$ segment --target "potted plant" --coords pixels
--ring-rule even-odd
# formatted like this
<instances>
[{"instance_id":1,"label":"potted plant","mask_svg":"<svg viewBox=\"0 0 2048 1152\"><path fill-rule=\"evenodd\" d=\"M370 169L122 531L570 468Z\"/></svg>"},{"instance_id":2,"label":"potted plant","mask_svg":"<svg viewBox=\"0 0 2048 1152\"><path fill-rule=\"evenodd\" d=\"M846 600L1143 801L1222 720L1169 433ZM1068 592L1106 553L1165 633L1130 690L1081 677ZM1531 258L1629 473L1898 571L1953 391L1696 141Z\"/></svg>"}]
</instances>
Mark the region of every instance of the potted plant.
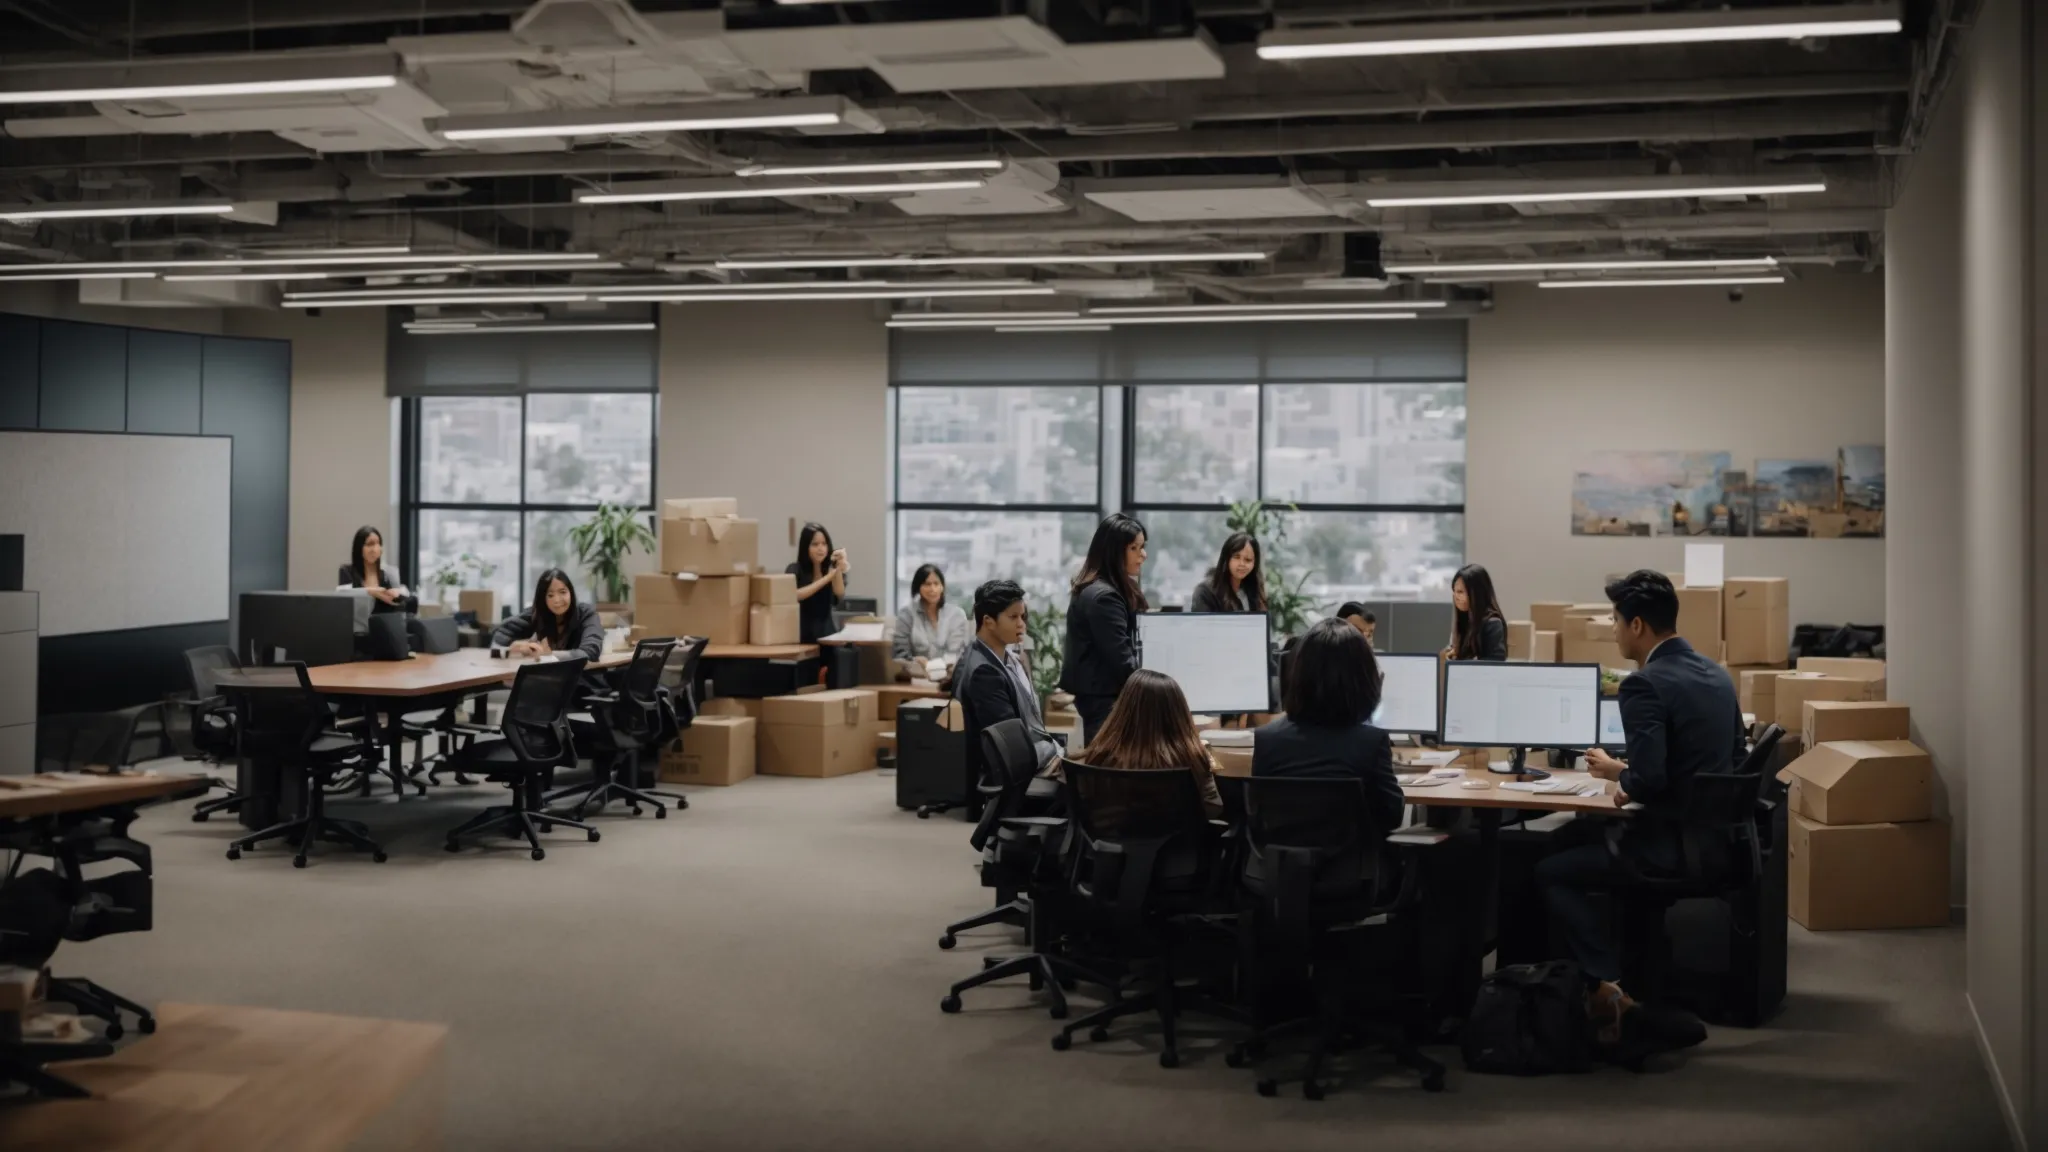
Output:
<instances>
[{"instance_id":1,"label":"potted plant","mask_svg":"<svg viewBox=\"0 0 2048 1152\"><path fill-rule=\"evenodd\" d=\"M435 589L434 600L450 611L455 610L460 590L472 587L483 588L496 569L496 565L483 560L472 552L465 552L443 562L435 571L427 583Z\"/></svg>"},{"instance_id":2,"label":"potted plant","mask_svg":"<svg viewBox=\"0 0 2048 1152\"><path fill-rule=\"evenodd\" d=\"M569 540L583 569L590 574L605 600L596 606L600 612L626 612L630 585L624 566L625 558L636 549L652 553L657 542L646 521L646 513L626 505L601 504L591 518L570 531Z\"/></svg>"}]
</instances>

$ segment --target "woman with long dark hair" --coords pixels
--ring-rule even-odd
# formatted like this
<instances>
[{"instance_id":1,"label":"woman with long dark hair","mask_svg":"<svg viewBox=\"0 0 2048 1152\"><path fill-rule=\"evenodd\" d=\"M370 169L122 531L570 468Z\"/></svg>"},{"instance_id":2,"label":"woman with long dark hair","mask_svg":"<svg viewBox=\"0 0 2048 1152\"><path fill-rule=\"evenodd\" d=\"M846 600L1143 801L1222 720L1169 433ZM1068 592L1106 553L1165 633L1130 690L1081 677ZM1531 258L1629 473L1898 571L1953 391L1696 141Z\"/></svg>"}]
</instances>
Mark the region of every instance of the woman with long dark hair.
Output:
<instances>
[{"instance_id":1,"label":"woman with long dark hair","mask_svg":"<svg viewBox=\"0 0 2048 1152\"><path fill-rule=\"evenodd\" d=\"M1097 528L1080 571L1074 580L1068 611L1060 687L1075 696L1075 708L1083 722L1083 739L1090 739L1107 718L1130 675L1141 667L1136 615L1148 607L1137 580L1147 555L1145 526L1133 517L1119 513L1105 518Z\"/></svg>"},{"instance_id":2,"label":"woman with long dark hair","mask_svg":"<svg viewBox=\"0 0 2048 1152\"><path fill-rule=\"evenodd\" d=\"M1257 539L1248 533L1238 532L1229 536L1224 543L1218 561L1202 582L1195 587L1191 600L1192 612L1262 612L1266 610L1261 563L1261 550Z\"/></svg>"},{"instance_id":3,"label":"woman with long dark hair","mask_svg":"<svg viewBox=\"0 0 2048 1152\"><path fill-rule=\"evenodd\" d=\"M491 636L492 646L509 647L515 657L578 651L592 661L603 655L605 635L599 615L594 606L579 600L568 574L558 567L544 570L537 582L529 609L500 623Z\"/></svg>"},{"instance_id":4,"label":"woman with long dark hair","mask_svg":"<svg viewBox=\"0 0 2048 1152\"><path fill-rule=\"evenodd\" d=\"M1256 777L1354 778L1362 782L1379 835L1398 828L1406 802L1394 774L1389 734L1369 723L1382 699L1382 676L1371 648L1360 631L1341 619L1324 619L1311 627L1293 651L1283 703L1285 715L1254 731L1252 774Z\"/></svg>"},{"instance_id":5,"label":"woman with long dark hair","mask_svg":"<svg viewBox=\"0 0 2048 1152\"><path fill-rule=\"evenodd\" d=\"M1450 643L1443 654L1446 659L1461 660L1506 661L1508 653L1505 615L1499 604L1490 575L1484 567L1471 563L1458 570L1452 584L1454 615Z\"/></svg>"},{"instance_id":6,"label":"woman with long dark hair","mask_svg":"<svg viewBox=\"0 0 2048 1152\"><path fill-rule=\"evenodd\" d=\"M409 613L417 611L417 599L402 585L394 569L382 565L384 550L381 533L377 528L365 525L355 532L350 551L351 561L339 567L336 586L365 589L373 600L372 612L400 611Z\"/></svg>"},{"instance_id":7,"label":"woman with long dark hair","mask_svg":"<svg viewBox=\"0 0 2048 1152\"><path fill-rule=\"evenodd\" d=\"M813 522L804 524L799 536L796 560L785 570L796 577L800 624L800 642L811 645L835 631L832 610L845 596L848 567L845 551L834 547L829 533L822 525Z\"/></svg>"},{"instance_id":8,"label":"woman with long dark hair","mask_svg":"<svg viewBox=\"0 0 2048 1152\"><path fill-rule=\"evenodd\" d=\"M911 581L912 600L899 611L893 635L891 656L895 671L900 675L932 679L944 679L948 673L931 674L936 667L949 668L957 663L973 637L966 615L957 607L947 607L945 577L936 564L925 563L919 566Z\"/></svg>"},{"instance_id":9,"label":"woman with long dark hair","mask_svg":"<svg viewBox=\"0 0 2048 1152\"><path fill-rule=\"evenodd\" d=\"M1213 777L1216 766L1208 750L1198 737L1184 693L1174 678L1155 670L1139 669L1130 675L1099 731L1090 734L1083 762L1093 766L1129 770L1193 772L1203 805L1211 818L1223 815L1222 801Z\"/></svg>"}]
</instances>

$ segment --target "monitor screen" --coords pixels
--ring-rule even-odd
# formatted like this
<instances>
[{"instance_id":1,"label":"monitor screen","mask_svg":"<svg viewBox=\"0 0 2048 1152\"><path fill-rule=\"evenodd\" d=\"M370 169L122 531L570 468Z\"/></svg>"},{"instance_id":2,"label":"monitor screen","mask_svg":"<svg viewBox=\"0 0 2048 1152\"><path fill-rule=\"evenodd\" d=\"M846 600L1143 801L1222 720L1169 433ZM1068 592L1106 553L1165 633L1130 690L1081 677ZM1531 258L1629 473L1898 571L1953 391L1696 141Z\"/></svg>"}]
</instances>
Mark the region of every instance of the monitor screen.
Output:
<instances>
[{"instance_id":1,"label":"monitor screen","mask_svg":"<svg viewBox=\"0 0 2048 1152\"><path fill-rule=\"evenodd\" d=\"M1271 707L1268 670L1270 649L1268 617L1263 613L1145 613L1138 616L1142 667L1170 675L1180 686L1193 713L1265 712Z\"/></svg>"},{"instance_id":2,"label":"monitor screen","mask_svg":"<svg viewBox=\"0 0 2048 1152\"><path fill-rule=\"evenodd\" d=\"M1626 746L1626 736L1619 701L1613 698L1603 698L1599 704L1599 738L1598 743L1601 747L1618 749Z\"/></svg>"},{"instance_id":3,"label":"monitor screen","mask_svg":"<svg viewBox=\"0 0 2048 1152\"><path fill-rule=\"evenodd\" d=\"M1598 665L1562 665L1453 661L1446 666L1442 739L1445 744L1469 746L1546 747L1584 748L1596 745L1599 734L1598 709L1600 678Z\"/></svg>"},{"instance_id":4,"label":"monitor screen","mask_svg":"<svg viewBox=\"0 0 2048 1152\"><path fill-rule=\"evenodd\" d=\"M1372 725L1391 733L1417 734L1437 732L1438 720L1439 658L1434 655L1379 655L1376 660L1383 676L1381 703L1371 719Z\"/></svg>"}]
</instances>

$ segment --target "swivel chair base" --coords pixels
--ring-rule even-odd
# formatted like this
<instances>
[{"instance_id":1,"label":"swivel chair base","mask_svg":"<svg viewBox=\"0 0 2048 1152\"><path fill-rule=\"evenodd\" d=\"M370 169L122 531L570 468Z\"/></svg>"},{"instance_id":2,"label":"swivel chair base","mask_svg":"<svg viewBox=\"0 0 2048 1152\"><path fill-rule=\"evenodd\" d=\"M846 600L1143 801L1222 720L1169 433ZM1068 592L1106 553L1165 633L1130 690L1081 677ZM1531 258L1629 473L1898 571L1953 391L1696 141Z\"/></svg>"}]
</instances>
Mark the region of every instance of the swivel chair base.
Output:
<instances>
[{"instance_id":1,"label":"swivel chair base","mask_svg":"<svg viewBox=\"0 0 2048 1152\"><path fill-rule=\"evenodd\" d=\"M1232 1046L1226 1054L1226 1064L1234 1068L1250 1066L1263 1056L1269 1043L1289 1033L1315 1029L1315 1036L1301 1075L1304 1099L1322 1100L1327 1090L1320 1076L1329 1055L1348 1049L1354 1036L1385 1050L1400 1065L1420 1074L1423 1090L1434 1093L1445 1089L1446 1067L1420 1052L1401 1028L1391 1026L1333 1027L1320 1017L1305 1017L1271 1026ZM1279 1079L1263 1075L1255 1086L1261 1096L1277 1096Z\"/></svg>"},{"instance_id":2,"label":"swivel chair base","mask_svg":"<svg viewBox=\"0 0 2048 1152\"><path fill-rule=\"evenodd\" d=\"M52 1043L36 1042L0 1045L0 1085L15 1083L24 1086L33 1094L45 1099L87 1099L92 1095L89 1090L49 1071L46 1066L60 1061L103 1058L114 1053L113 1044L103 1041L80 1043Z\"/></svg>"},{"instance_id":3,"label":"swivel chair base","mask_svg":"<svg viewBox=\"0 0 2048 1152\"><path fill-rule=\"evenodd\" d=\"M122 1012L136 1017L136 1031L146 1035L156 1031L156 1018L147 1007L84 978L52 976L47 982L47 999L70 1005L81 1014L105 1021L104 1036L109 1041L118 1040L125 1034Z\"/></svg>"},{"instance_id":4,"label":"swivel chair base","mask_svg":"<svg viewBox=\"0 0 2048 1152\"><path fill-rule=\"evenodd\" d=\"M575 819L544 808L537 781L512 784L513 805L490 807L448 833L444 849L451 853L460 851L462 839L500 828L508 835L522 835L529 845L532 859L539 861L546 857L539 834L557 825L585 831L589 842L598 842L602 836L598 830Z\"/></svg>"},{"instance_id":5,"label":"swivel chair base","mask_svg":"<svg viewBox=\"0 0 2048 1152\"><path fill-rule=\"evenodd\" d=\"M276 824L232 842L226 853L228 860L238 860L243 851L268 840L284 838L299 848L293 862L295 867L305 868L312 845L320 841L340 844L370 853L373 862L382 863L388 858L380 845L369 838L366 826L359 822L328 817L325 813L325 791L319 786L307 788L307 811L304 817Z\"/></svg>"},{"instance_id":6,"label":"swivel chair base","mask_svg":"<svg viewBox=\"0 0 2048 1152\"><path fill-rule=\"evenodd\" d=\"M543 797L543 803L553 804L572 796L579 796L572 809L574 816L581 820L593 806L600 813L614 800L625 800L633 815L638 815L642 805L652 806L657 819L665 819L668 807L660 801L671 800L678 811L688 809L688 799L683 794L656 790L641 790L619 782L615 779L607 778L560 789Z\"/></svg>"}]
</instances>

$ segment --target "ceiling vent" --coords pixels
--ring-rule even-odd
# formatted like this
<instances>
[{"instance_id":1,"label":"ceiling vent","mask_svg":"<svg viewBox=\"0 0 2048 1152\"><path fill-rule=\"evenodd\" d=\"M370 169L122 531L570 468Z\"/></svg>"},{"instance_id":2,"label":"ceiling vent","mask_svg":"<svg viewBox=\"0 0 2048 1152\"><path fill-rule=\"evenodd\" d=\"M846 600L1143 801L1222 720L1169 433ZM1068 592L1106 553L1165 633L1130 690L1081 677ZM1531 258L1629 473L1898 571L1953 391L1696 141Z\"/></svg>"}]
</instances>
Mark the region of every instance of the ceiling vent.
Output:
<instances>
[{"instance_id":1,"label":"ceiling vent","mask_svg":"<svg viewBox=\"0 0 2048 1152\"><path fill-rule=\"evenodd\" d=\"M725 41L738 56L764 72L785 73L866 67L874 71L899 93L1214 79L1224 76L1224 60L1206 37L1070 45L1039 24L1021 16L737 31L726 32Z\"/></svg>"},{"instance_id":2,"label":"ceiling vent","mask_svg":"<svg viewBox=\"0 0 2048 1152\"><path fill-rule=\"evenodd\" d=\"M1060 212L1068 210L1071 204L1057 192L1060 178L1057 164L1049 161L1014 161L992 176L981 188L923 192L891 201L904 213L921 216L954 216L999 215Z\"/></svg>"},{"instance_id":3,"label":"ceiling vent","mask_svg":"<svg viewBox=\"0 0 2048 1152\"><path fill-rule=\"evenodd\" d=\"M1279 177L1175 177L1076 181L1076 189L1089 200L1133 220L1148 222L1284 219L1338 215L1322 198Z\"/></svg>"}]
</instances>

